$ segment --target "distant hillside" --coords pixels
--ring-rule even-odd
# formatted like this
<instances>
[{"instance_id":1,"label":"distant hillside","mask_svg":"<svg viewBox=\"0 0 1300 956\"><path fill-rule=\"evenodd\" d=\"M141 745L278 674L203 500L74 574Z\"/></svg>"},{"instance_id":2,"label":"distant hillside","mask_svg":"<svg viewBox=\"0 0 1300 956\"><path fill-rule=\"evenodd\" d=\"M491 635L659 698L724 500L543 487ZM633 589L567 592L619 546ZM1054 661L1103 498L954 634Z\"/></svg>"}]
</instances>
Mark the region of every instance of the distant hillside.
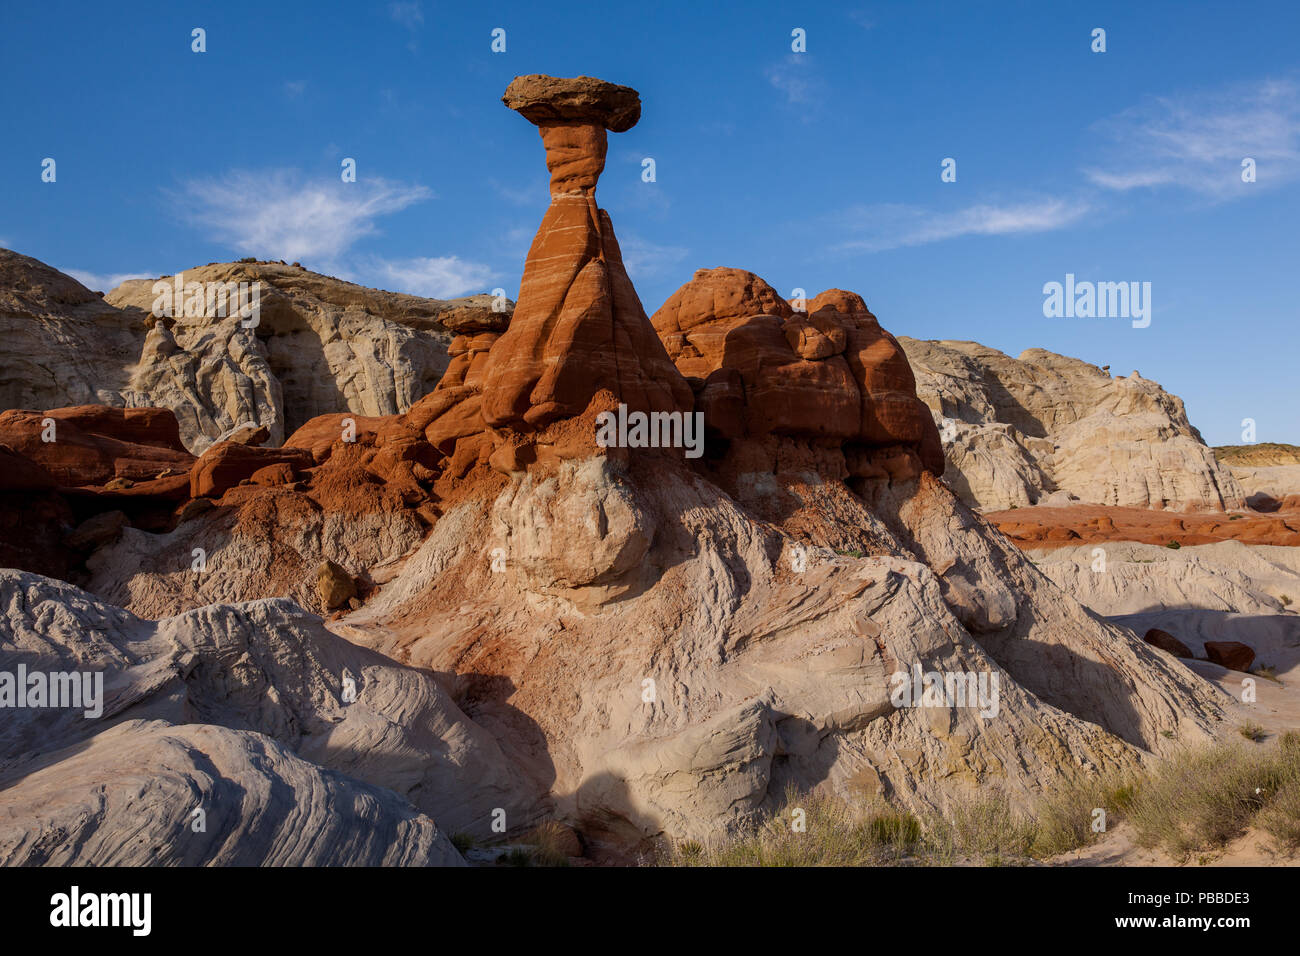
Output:
<instances>
[{"instance_id":1,"label":"distant hillside","mask_svg":"<svg viewBox=\"0 0 1300 956\"><path fill-rule=\"evenodd\" d=\"M938 423L948 466L943 479L970 505L989 512L1045 503L1056 491L1061 504L1074 498L1107 506L1209 510L1242 508L1245 494L1227 467L1218 462L1188 419L1182 400L1136 372L1122 378L1081 360L1038 349L1025 350L1017 359L974 342L920 340L899 336L915 375L918 397L929 406Z\"/></svg>"},{"instance_id":2,"label":"distant hillside","mask_svg":"<svg viewBox=\"0 0 1300 956\"><path fill-rule=\"evenodd\" d=\"M1263 467L1300 464L1300 446L1266 442L1249 445L1219 446L1213 448L1216 459L1225 465Z\"/></svg>"},{"instance_id":3,"label":"distant hillside","mask_svg":"<svg viewBox=\"0 0 1300 956\"><path fill-rule=\"evenodd\" d=\"M266 426L273 446L313 416L346 411L369 416L401 413L434 388L449 364L448 349L456 337L506 326L513 303L496 313L491 295L438 300L372 289L282 263L247 260L186 269L184 283L259 284L259 321L246 328L236 314L154 316L155 279L129 280L103 296L36 259L0 248L0 402L0 407L42 410L80 404L169 408L176 414L185 446L196 454L223 437L247 427Z\"/></svg>"}]
</instances>

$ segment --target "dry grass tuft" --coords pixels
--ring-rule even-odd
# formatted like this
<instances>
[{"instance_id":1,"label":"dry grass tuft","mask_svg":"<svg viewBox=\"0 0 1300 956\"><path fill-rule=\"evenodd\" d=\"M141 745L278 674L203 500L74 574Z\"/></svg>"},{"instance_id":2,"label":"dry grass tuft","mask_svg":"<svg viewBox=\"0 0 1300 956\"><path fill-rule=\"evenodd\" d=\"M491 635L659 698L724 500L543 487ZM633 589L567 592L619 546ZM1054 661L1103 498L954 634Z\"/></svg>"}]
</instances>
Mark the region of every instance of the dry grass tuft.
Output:
<instances>
[{"instance_id":1,"label":"dry grass tuft","mask_svg":"<svg viewBox=\"0 0 1300 956\"><path fill-rule=\"evenodd\" d=\"M1139 845L1160 848L1180 861L1213 852L1254 826L1267 833L1280 854L1300 852L1300 733L1288 732L1272 745L1256 746L1233 741L1186 751L1150 769L1078 777L1039 799L1028 813L1015 811L1005 796L989 793L954 800L943 813L914 814L876 798L853 804L833 796L786 791L784 807L751 830L711 844L683 840L660 855L660 864L679 866L876 866L880 865L1023 864L1086 846L1099 837L1093 826L1103 819L1107 830L1123 819L1133 825Z\"/></svg>"}]
</instances>

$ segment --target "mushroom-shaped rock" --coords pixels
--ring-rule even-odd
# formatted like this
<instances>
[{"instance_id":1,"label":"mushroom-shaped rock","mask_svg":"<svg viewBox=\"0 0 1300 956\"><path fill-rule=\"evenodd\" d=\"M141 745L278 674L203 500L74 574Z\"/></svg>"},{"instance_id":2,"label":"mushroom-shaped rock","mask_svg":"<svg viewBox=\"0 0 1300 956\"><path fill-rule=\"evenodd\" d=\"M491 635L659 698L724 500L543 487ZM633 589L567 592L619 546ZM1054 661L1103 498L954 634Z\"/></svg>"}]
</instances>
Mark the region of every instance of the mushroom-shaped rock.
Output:
<instances>
[{"instance_id":1,"label":"mushroom-shaped rock","mask_svg":"<svg viewBox=\"0 0 1300 956\"><path fill-rule=\"evenodd\" d=\"M639 120L641 107L639 94L634 89L591 77L558 78L540 74L518 76L511 82L502 98L503 103L538 126L572 123L596 125L613 132L623 132L633 127Z\"/></svg>"},{"instance_id":2,"label":"mushroom-shaped rock","mask_svg":"<svg viewBox=\"0 0 1300 956\"><path fill-rule=\"evenodd\" d=\"M634 90L586 77L567 79L531 75L514 80L502 100L539 126L551 175L551 202L528 254L514 315L508 328L474 367L459 362L454 370L472 390L481 385L480 417L485 426L528 432L582 413L598 390L607 389L631 409L649 412L691 411L693 401L690 388L671 361L649 321L625 269L609 215L598 207L593 194L604 163L606 129L625 130L639 118L639 97ZM468 421L443 439L459 440Z\"/></svg>"}]
</instances>

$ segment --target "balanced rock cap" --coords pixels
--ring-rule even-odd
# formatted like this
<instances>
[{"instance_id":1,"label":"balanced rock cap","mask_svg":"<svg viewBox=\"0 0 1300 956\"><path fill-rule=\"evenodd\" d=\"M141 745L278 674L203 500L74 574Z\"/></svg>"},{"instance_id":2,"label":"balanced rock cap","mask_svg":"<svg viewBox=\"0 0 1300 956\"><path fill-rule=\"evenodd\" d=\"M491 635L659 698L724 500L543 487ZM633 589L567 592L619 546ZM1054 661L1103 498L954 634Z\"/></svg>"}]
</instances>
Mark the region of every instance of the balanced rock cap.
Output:
<instances>
[{"instance_id":1,"label":"balanced rock cap","mask_svg":"<svg viewBox=\"0 0 1300 956\"><path fill-rule=\"evenodd\" d=\"M612 132L623 132L633 127L640 118L641 105L638 92L632 88L611 83L592 77L559 78L540 74L516 76L502 96L502 102L536 125L563 123L583 123L602 126Z\"/></svg>"}]
</instances>

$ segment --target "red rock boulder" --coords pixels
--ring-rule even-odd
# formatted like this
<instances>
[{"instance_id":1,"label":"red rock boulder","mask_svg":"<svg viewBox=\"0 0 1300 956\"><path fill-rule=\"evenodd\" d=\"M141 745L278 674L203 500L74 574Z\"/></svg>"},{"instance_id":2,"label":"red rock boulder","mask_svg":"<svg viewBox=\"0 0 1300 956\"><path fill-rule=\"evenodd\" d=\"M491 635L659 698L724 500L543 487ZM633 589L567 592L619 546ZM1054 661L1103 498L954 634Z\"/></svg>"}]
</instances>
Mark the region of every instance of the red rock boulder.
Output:
<instances>
[{"instance_id":1,"label":"red rock boulder","mask_svg":"<svg viewBox=\"0 0 1300 956\"><path fill-rule=\"evenodd\" d=\"M1211 662L1235 671L1248 672L1255 659L1255 651L1244 643L1233 641L1206 641L1204 645L1207 659Z\"/></svg>"}]
</instances>

